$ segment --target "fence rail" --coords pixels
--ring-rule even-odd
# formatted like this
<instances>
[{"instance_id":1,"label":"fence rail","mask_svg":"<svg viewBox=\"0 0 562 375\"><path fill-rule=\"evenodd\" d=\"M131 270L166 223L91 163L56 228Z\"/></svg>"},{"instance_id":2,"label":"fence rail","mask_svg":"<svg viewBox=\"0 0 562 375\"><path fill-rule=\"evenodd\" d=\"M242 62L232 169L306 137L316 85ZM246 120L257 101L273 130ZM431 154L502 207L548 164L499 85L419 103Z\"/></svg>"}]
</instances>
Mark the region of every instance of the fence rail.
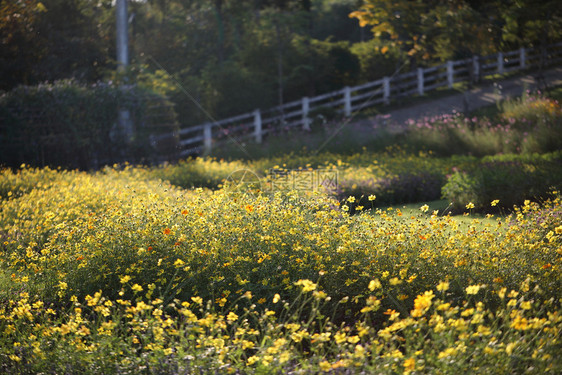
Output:
<instances>
[{"instance_id":1,"label":"fence rail","mask_svg":"<svg viewBox=\"0 0 562 375\"><path fill-rule=\"evenodd\" d=\"M494 74L504 74L536 67L541 63L556 64L562 62L562 42L547 47L545 53L535 49L522 48L518 50L454 61L449 61L441 65L425 68L419 68L413 71L354 86L312 97L307 97L262 111L260 109L247 113L220 120L182 129L173 135L179 137L180 156L184 157L204 151L208 152L217 144L227 141L253 138L257 143L261 143L264 135L276 129L286 129L296 127L309 131L312 120L309 116L312 111L321 108L330 108L347 117L354 112L379 104L388 104L392 99L417 95L423 95L427 92L443 87L452 88L455 83L464 82L478 82L482 77Z\"/></svg>"}]
</instances>

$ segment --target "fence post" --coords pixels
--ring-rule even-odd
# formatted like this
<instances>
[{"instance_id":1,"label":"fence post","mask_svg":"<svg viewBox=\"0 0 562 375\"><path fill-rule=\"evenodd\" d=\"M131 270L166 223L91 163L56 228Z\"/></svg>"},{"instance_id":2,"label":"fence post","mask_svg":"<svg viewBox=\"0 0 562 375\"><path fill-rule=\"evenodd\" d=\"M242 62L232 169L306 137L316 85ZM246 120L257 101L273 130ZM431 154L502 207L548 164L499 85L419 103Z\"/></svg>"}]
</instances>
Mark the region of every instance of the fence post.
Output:
<instances>
[{"instance_id":1,"label":"fence post","mask_svg":"<svg viewBox=\"0 0 562 375\"><path fill-rule=\"evenodd\" d=\"M262 124L261 113L259 109L254 110L254 118L255 134L255 138L257 144L262 143Z\"/></svg>"},{"instance_id":2,"label":"fence post","mask_svg":"<svg viewBox=\"0 0 562 375\"><path fill-rule=\"evenodd\" d=\"M480 69L479 58L478 56L473 56L473 83L479 82L480 73Z\"/></svg>"},{"instance_id":3,"label":"fence post","mask_svg":"<svg viewBox=\"0 0 562 375\"><path fill-rule=\"evenodd\" d=\"M454 78L453 62L451 61L447 61L447 74L448 86L449 88L453 88Z\"/></svg>"},{"instance_id":4,"label":"fence post","mask_svg":"<svg viewBox=\"0 0 562 375\"><path fill-rule=\"evenodd\" d=\"M351 103L351 91L350 87L346 86L344 89L344 113L345 117L350 117L351 115L352 110Z\"/></svg>"},{"instance_id":5,"label":"fence post","mask_svg":"<svg viewBox=\"0 0 562 375\"><path fill-rule=\"evenodd\" d=\"M498 72L500 75L504 73L504 65L503 54L502 52L498 52L497 58L498 68Z\"/></svg>"},{"instance_id":6,"label":"fence post","mask_svg":"<svg viewBox=\"0 0 562 375\"><path fill-rule=\"evenodd\" d=\"M311 122L309 117L308 116L310 108L309 102L309 98L307 97L303 97L302 100L302 118L303 130L307 131L310 130L310 124Z\"/></svg>"},{"instance_id":7,"label":"fence post","mask_svg":"<svg viewBox=\"0 0 562 375\"><path fill-rule=\"evenodd\" d=\"M208 122L204 124L204 149L205 153L209 153L211 151L212 145L212 124Z\"/></svg>"},{"instance_id":8,"label":"fence post","mask_svg":"<svg viewBox=\"0 0 562 375\"><path fill-rule=\"evenodd\" d=\"M383 99L385 104L389 104L390 100L390 78L388 77L384 77L383 80Z\"/></svg>"},{"instance_id":9,"label":"fence post","mask_svg":"<svg viewBox=\"0 0 562 375\"><path fill-rule=\"evenodd\" d=\"M521 69L525 69L526 68L526 64L525 57L526 59L525 49L526 48L522 47L520 49L520 67Z\"/></svg>"},{"instance_id":10,"label":"fence post","mask_svg":"<svg viewBox=\"0 0 562 375\"><path fill-rule=\"evenodd\" d=\"M424 72L423 68L418 68L417 71L417 83L418 93L419 95L423 95L424 93Z\"/></svg>"}]
</instances>

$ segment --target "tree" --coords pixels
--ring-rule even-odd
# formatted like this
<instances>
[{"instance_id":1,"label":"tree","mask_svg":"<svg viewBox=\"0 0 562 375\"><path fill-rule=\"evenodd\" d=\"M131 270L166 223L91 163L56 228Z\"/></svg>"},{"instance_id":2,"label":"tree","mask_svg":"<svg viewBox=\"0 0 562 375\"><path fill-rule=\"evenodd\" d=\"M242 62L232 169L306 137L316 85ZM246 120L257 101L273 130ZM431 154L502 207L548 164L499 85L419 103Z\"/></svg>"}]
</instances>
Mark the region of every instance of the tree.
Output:
<instances>
[{"instance_id":1,"label":"tree","mask_svg":"<svg viewBox=\"0 0 562 375\"><path fill-rule=\"evenodd\" d=\"M558 40L562 37L562 10L558 1L530 0L512 0L504 4L502 11L502 16L504 23L502 30L502 38L505 43L509 45L521 45L538 48L542 51L540 62L541 69L545 61L546 45Z\"/></svg>"},{"instance_id":2,"label":"tree","mask_svg":"<svg viewBox=\"0 0 562 375\"><path fill-rule=\"evenodd\" d=\"M30 84L66 78L74 78L86 81L93 81L102 77L104 71L111 59L108 54L109 42L114 45L113 40L109 41L101 32L98 21L106 11L109 0L100 0L100 7L92 7L88 0L43 0L39 2L35 0L2 0L0 11L0 27L2 48L0 54L0 69L3 77L12 77L2 81L2 89L9 89L20 83Z\"/></svg>"},{"instance_id":3,"label":"tree","mask_svg":"<svg viewBox=\"0 0 562 375\"><path fill-rule=\"evenodd\" d=\"M390 41L391 46L398 46L418 63L428 60L437 59L444 60L461 57L471 54L492 51L498 38L495 34L496 29L493 24L494 16L488 13L488 8L471 6L471 1L455 0L365 0L360 8L348 16L358 19L361 26L371 26L374 37L377 39ZM386 51L381 49L382 54Z\"/></svg>"}]
</instances>

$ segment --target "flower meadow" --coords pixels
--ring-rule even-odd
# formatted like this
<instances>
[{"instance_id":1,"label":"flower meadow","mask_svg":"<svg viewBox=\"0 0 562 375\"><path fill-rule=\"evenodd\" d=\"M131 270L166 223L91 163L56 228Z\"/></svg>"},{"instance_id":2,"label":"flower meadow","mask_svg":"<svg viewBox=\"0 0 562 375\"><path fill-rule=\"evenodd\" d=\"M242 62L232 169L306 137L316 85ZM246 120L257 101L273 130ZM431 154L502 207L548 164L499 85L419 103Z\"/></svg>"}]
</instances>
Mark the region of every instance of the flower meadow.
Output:
<instances>
[{"instance_id":1,"label":"flower meadow","mask_svg":"<svg viewBox=\"0 0 562 375\"><path fill-rule=\"evenodd\" d=\"M182 188L164 176L179 176L178 168L207 168L210 184L235 165L215 160L197 160L195 167L188 163L154 168L118 166L93 173L24 167L17 171L1 170L0 183L0 373L34 374L215 373L251 374L292 373L370 374L531 373L561 373L562 233L562 196L556 190L544 201L526 200L508 216L482 218L469 214L474 205L467 204L464 220L442 215L424 205L416 213L378 206L376 194L339 199L320 191L239 192L223 188ZM374 168L368 157L352 156L343 160L361 168ZM293 168L276 160L261 161L262 170L276 166ZM453 163L416 155L425 163ZM386 164L407 165L399 159L388 159Z\"/></svg>"}]
</instances>

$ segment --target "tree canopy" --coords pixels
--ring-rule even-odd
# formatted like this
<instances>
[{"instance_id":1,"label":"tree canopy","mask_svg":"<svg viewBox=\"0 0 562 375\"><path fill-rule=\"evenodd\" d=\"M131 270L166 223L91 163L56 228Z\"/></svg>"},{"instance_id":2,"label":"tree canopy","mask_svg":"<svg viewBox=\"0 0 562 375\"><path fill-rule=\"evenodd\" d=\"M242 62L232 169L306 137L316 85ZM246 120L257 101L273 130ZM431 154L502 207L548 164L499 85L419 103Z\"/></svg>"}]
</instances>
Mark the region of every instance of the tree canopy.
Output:
<instances>
[{"instance_id":1,"label":"tree canopy","mask_svg":"<svg viewBox=\"0 0 562 375\"><path fill-rule=\"evenodd\" d=\"M28 85L71 78L83 83L126 80L167 95L175 102L182 125L196 124L208 119L189 98L195 99L208 113L217 118L290 101L306 95L313 95L389 75L399 68L515 48L520 45L536 46L560 39L562 27L560 9L556 1L522 0L303 0L129 0L129 44L131 65L123 77L115 72L115 10L113 0L0 0L0 90L10 90L21 84Z\"/></svg>"}]
</instances>

